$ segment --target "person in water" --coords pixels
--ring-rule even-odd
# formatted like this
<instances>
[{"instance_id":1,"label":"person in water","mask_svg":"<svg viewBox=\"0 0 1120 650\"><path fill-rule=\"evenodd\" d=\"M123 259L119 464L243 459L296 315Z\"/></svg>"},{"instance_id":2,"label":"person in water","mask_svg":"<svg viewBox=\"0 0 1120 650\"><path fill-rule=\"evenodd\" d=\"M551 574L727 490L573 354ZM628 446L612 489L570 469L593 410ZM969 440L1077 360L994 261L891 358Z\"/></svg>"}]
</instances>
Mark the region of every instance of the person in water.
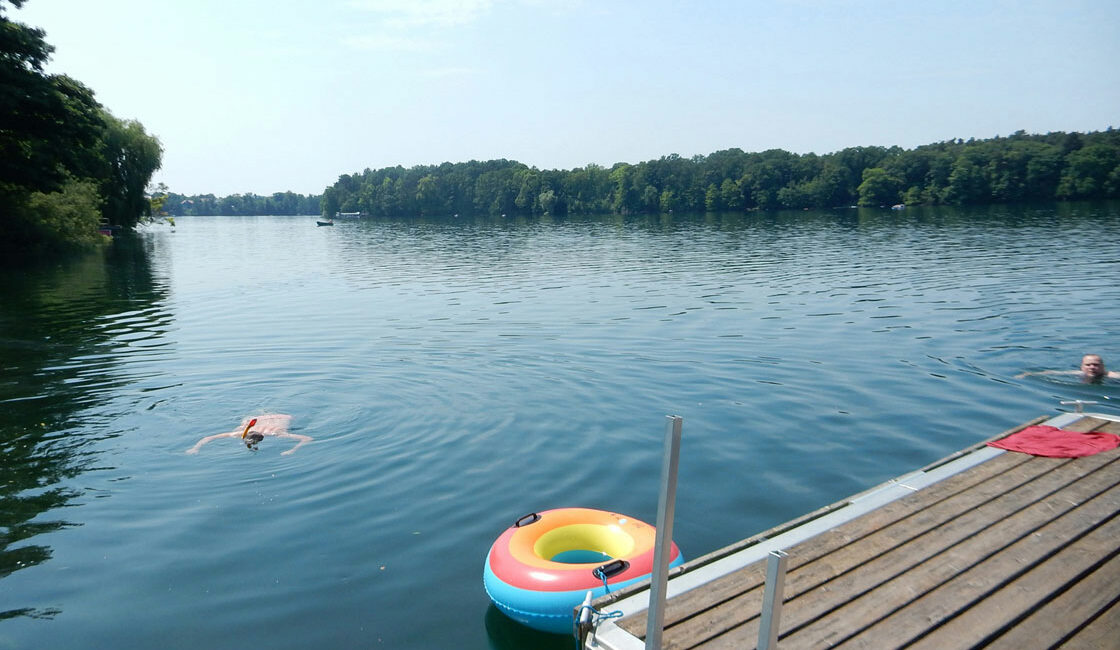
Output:
<instances>
[{"instance_id":1,"label":"person in water","mask_svg":"<svg viewBox=\"0 0 1120 650\"><path fill-rule=\"evenodd\" d=\"M284 414L265 414L250 418L246 418L241 422L241 427L229 432L207 436L198 441L195 445L185 452L189 454L197 454L203 445L213 440L224 438L241 438L249 449L257 449L257 444L267 437L273 437L293 439L300 441L293 447L281 453L283 455L293 454L300 446L312 440L310 436L290 433L288 429L292 416Z\"/></svg>"},{"instance_id":2,"label":"person in water","mask_svg":"<svg viewBox=\"0 0 1120 650\"><path fill-rule=\"evenodd\" d=\"M1105 378L1120 378L1120 373L1107 370L1101 356L1096 354L1087 354L1082 357L1080 370L1047 370L1035 372L1026 372L1017 376L1021 378L1030 375L1079 375L1085 382L1098 382Z\"/></svg>"}]
</instances>

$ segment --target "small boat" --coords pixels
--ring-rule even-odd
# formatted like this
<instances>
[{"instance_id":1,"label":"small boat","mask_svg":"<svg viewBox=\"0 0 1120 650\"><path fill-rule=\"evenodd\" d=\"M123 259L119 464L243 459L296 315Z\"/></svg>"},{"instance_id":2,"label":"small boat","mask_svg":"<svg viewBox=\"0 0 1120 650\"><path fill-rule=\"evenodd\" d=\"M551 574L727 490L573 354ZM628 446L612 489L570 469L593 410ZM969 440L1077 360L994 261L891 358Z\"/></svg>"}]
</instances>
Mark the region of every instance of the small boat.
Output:
<instances>
[{"instance_id":1,"label":"small boat","mask_svg":"<svg viewBox=\"0 0 1120 650\"><path fill-rule=\"evenodd\" d=\"M333 220L316 220L317 226L332 226L334 225Z\"/></svg>"}]
</instances>

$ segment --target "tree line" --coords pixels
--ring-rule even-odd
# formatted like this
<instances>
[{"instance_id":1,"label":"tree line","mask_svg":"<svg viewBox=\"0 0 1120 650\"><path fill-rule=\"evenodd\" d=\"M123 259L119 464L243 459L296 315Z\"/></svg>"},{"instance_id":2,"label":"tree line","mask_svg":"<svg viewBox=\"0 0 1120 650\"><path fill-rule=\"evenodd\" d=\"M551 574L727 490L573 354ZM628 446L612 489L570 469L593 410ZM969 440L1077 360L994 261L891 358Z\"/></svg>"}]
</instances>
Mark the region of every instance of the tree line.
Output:
<instances>
[{"instance_id":1,"label":"tree line","mask_svg":"<svg viewBox=\"0 0 1120 650\"><path fill-rule=\"evenodd\" d=\"M217 197L213 194L195 195L184 195L171 192L165 194L161 211L170 216L237 215L314 215L320 213L321 196L297 194L290 192L280 192L265 196L248 193Z\"/></svg>"},{"instance_id":2,"label":"tree line","mask_svg":"<svg viewBox=\"0 0 1120 650\"><path fill-rule=\"evenodd\" d=\"M966 141L958 139L906 149L898 147L853 147L825 155L797 154L778 149L755 153L731 149L684 159L676 154L636 164L618 163L608 169L594 164L570 170L542 170L511 160L475 161L405 168L398 166L343 175L322 194L322 213L359 212L374 216L481 214L651 213L675 211L734 211L908 204L957 205L1028 201L1120 198L1120 132L1110 127L1103 132L1030 134L1020 131L1006 137Z\"/></svg>"},{"instance_id":3,"label":"tree line","mask_svg":"<svg viewBox=\"0 0 1120 650\"><path fill-rule=\"evenodd\" d=\"M100 227L132 228L152 207L146 188L154 171L160 167L162 152L161 144L136 121L117 119L96 100L92 90L66 75L47 74L43 68L53 51L43 31L6 18L6 3L19 9L26 0L0 0L0 219L4 233L0 241L0 260L11 263L98 240Z\"/></svg>"}]
</instances>

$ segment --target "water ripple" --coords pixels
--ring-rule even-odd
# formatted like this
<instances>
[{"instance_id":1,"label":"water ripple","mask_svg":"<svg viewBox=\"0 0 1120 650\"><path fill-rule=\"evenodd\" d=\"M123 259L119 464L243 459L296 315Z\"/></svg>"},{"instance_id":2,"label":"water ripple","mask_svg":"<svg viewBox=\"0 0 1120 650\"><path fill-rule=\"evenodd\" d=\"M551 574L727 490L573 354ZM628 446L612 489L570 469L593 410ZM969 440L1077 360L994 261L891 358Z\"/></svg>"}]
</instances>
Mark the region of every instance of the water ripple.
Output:
<instances>
[{"instance_id":1,"label":"water ripple","mask_svg":"<svg viewBox=\"0 0 1120 650\"><path fill-rule=\"evenodd\" d=\"M478 584L482 554L498 532L526 511L573 505L602 507L653 520L665 414L686 418L676 530L687 555L695 556L864 489L1051 409L1059 399L1120 400L1115 387L1015 378L1022 370L1070 365L1082 350L1106 350L1118 334L1120 211L1105 212L908 210L902 215L860 210L820 214L579 218L548 220L362 220L316 229L310 219L229 217L180 219L175 233L153 232L143 240L149 263L91 264L7 293L0 314L0 405L10 411L0 449L23 482L12 494L40 498L56 485L63 495L40 516L60 526L32 537L42 561L3 578L19 612L62 611L45 627L8 626L12 639L57 647L122 645L121 619L142 603L146 620L128 628L129 643L152 646L176 628L191 647L228 645L229 637L277 649L324 642L339 647L491 647L482 621L487 602ZM247 414L291 412L293 429L315 440L288 457L289 442L267 439L255 453L229 438L211 443L196 457L182 452L202 436L231 430ZM180 626L185 618L208 622L191 632ZM1086 249L1105 262L1084 263ZM133 269L119 277L104 268Z\"/></svg>"}]
</instances>

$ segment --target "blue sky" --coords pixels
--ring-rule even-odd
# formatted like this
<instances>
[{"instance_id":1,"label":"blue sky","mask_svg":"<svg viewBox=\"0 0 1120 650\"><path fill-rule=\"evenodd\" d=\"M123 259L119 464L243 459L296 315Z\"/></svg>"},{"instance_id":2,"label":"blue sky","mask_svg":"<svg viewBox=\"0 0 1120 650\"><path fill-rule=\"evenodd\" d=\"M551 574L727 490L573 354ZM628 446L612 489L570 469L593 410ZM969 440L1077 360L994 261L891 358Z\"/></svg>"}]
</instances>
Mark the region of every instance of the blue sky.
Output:
<instances>
[{"instance_id":1,"label":"blue sky","mask_svg":"<svg viewBox=\"0 0 1120 650\"><path fill-rule=\"evenodd\" d=\"M729 148L827 153L854 145L913 146L954 138L985 138L1014 132L1089 131L1120 126L1120 3L1115 0L796 0L696 2L597 0L30 0L8 17L44 29L56 50L48 70L80 79L118 117L139 120L165 146L164 165L155 178L179 193L319 193L341 174L390 166L507 158L548 170L654 159L673 153L687 157Z\"/></svg>"}]
</instances>

